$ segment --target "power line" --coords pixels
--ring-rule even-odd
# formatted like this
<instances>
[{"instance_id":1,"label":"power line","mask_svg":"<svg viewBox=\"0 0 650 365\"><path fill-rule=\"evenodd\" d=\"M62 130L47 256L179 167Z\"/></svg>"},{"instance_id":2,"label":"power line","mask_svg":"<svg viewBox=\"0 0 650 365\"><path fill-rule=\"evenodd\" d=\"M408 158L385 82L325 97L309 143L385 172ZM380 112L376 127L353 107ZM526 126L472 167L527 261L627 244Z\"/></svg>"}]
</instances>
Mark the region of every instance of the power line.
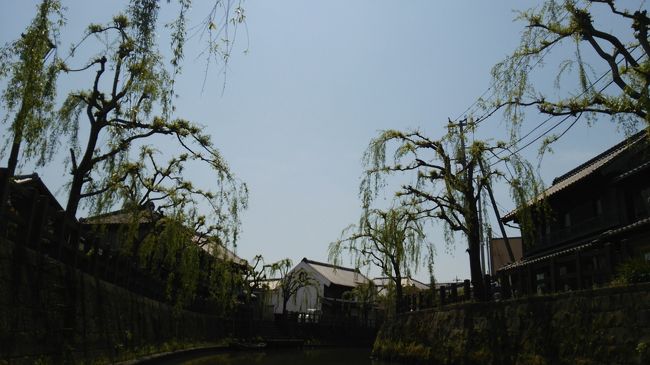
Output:
<instances>
[{"instance_id":1,"label":"power line","mask_svg":"<svg viewBox=\"0 0 650 365\"><path fill-rule=\"evenodd\" d=\"M491 85L461 113L453 120L457 121L465 115L466 116L468 111L478 104L481 99L490 91L492 90L492 92L488 98L489 99L493 97L496 91L494 85ZM532 66L530 66L526 72L529 73L539 65L543 59L548 54L557 43L553 43L547 48L543 52L543 53ZM499 109L500 108L496 107L491 110L485 113L475 121L475 125L477 125L481 122L489 117L495 113ZM558 22L559 23L563 22L569 14L569 10L565 10L564 14ZM551 35L552 34L547 34L541 42L546 42ZM516 68L517 69L522 66L519 63Z\"/></svg>"},{"instance_id":2,"label":"power line","mask_svg":"<svg viewBox=\"0 0 650 365\"><path fill-rule=\"evenodd\" d=\"M478 125L490 117L499 110L502 106L497 106L489 110L485 112L485 113L475 120L475 125ZM557 43L553 43L552 45L546 48L542 56L531 66L527 69L526 73L529 73L534 70L536 66L540 64L542 60L551 50ZM494 90L490 97L491 97L495 94Z\"/></svg>"},{"instance_id":3,"label":"power line","mask_svg":"<svg viewBox=\"0 0 650 365\"><path fill-rule=\"evenodd\" d=\"M510 153L506 158L510 157L517 154L537 141L552 131L565 121L573 115L567 115L561 120L543 133L531 141L527 143L523 146ZM499 158L499 152L493 157L498 159L489 165L492 167L497 164L503 160L503 158ZM576 117L576 121L577 121L582 114L580 114ZM567 132L565 131L563 134Z\"/></svg>"},{"instance_id":4,"label":"power line","mask_svg":"<svg viewBox=\"0 0 650 365\"><path fill-rule=\"evenodd\" d=\"M564 118L540 135L522 147L511 153L506 157L509 157L519 152L528 147L552 131L573 115L568 113ZM514 147L553 118L557 117L557 115L552 115L539 124L525 135L521 137L516 141L510 144L508 148ZM590 90L594 88L594 86L612 72L610 69L593 82L590 82L589 87L584 90L574 98L579 98L581 97ZM556 139L557 140L566 134L577 122L583 113L580 113L568 128L563 131ZM612 79L597 92L601 93L615 81ZM498 160L490 164L490 168L500 161L499 156L501 153L496 153L492 158L498 158ZM645 51L635 60L639 61L645 54ZM638 45L631 48L630 53L637 49ZM624 60L621 59L615 63L619 64Z\"/></svg>"}]
</instances>

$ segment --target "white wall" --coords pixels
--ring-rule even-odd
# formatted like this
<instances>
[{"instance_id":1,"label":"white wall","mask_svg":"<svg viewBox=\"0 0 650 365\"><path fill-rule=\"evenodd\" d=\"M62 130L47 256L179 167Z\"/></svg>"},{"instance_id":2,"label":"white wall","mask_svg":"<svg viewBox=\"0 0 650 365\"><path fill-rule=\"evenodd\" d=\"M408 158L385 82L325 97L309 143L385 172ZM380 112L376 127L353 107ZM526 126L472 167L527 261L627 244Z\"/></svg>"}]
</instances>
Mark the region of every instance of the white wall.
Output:
<instances>
[{"instance_id":1,"label":"white wall","mask_svg":"<svg viewBox=\"0 0 650 365\"><path fill-rule=\"evenodd\" d=\"M307 264L302 261L291 270L291 272L301 269L309 273L312 279L316 281L317 285L300 288L295 295L290 298L287 304L287 310L290 312L297 312L306 313L308 309L314 309L321 310L321 304L320 299L322 296L326 279L321 275L315 271ZM274 313L279 314L283 313L281 288L273 291L269 304L274 306Z\"/></svg>"}]
</instances>

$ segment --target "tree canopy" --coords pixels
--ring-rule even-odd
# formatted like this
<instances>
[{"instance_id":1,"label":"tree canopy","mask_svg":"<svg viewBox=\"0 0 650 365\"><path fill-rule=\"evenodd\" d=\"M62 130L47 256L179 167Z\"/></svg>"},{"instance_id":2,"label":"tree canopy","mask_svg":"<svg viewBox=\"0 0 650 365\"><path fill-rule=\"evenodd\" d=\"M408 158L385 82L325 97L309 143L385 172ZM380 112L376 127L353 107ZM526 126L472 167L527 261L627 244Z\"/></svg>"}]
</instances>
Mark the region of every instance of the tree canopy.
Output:
<instances>
[{"instance_id":1,"label":"tree canopy","mask_svg":"<svg viewBox=\"0 0 650 365\"><path fill-rule=\"evenodd\" d=\"M92 213L99 213L120 204L124 206L143 206L154 201L159 204L159 209L182 207L190 209L184 216L198 218L188 226L205 221L206 216L194 212L210 207L214 223L205 227L220 227L220 234L228 230L236 241L239 219L238 210L246 206L246 187L235 178L208 135L203 134L201 126L174 115L174 81L181 71L187 30L186 23L191 1L179 1L179 13L171 25L169 44L174 51L168 57L160 52L156 31L161 25L157 17L161 6L157 0L132 0L124 11L105 24L89 24L86 31L64 59L55 51L60 48L57 33L64 24L60 1L43 0L32 23L20 39L2 49L2 73L11 77L2 98L8 113L5 121L14 114L11 126L14 146L24 144L23 158L38 156L37 165L45 163L60 147L60 141L67 137L70 143L69 160L72 175L66 212L74 219L81 201L85 200ZM213 10L201 21L209 47L204 51L209 62L219 55L225 63L233 46L228 31L246 20L240 5L215 0ZM183 178L183 169L190 163L204 164L214 172L209 188L199 187ZM69 92L60 105L56 105L57 79L75 73L75 80L86 80L87 84ZM165 156L150 145L170 142L159 139L165 136L173 140L181 152L173 156ZM94 54L85 62L79 55ZM217 17L225 22L217 28Z\"/></svg>"},{"instance_id":2,"label":"tree canopy","mask_svg":"<svg viewBox=\"0 0 650 365\"><path fill-rule=\"evenodd\" d=\"M45 130L55 123L54 113L56 93L56 83L59 70L59 60L56 43L59 29L64 23L60 1L54 0L43 0L39 6L35 17L18 39L0 49L0 77L8 76L9 80L2 94L2 101L6 114L1 122L9 124L9 130L2 151L11 145L8 168L12 175L18 163L21 143L25 141L26 148L23 152L25 158L36 158L39 165L48 160L54 152L56 144L48 139Z\"/></svg>"},{"instance_id":3,"label":"tree canopy","mask_svg":"<svg viewBox=\"0 0 650 365\"><path fill-rule=\"evenodd\" d=\"M468 142L468 133L476 127L472 122L456 124L450 121L448 125L448 133L440 139L432 139L418 131L404 132L392 130L385 131L371 141L365 156L367 170L361 185L361 197L366 208L371 206L379 191L383 189L386 176L397 173L405 175L415 174L415 183L403 184L396 194L407 202L412 208L411 216L414 221L435 219L444 222L447 244L453 244L453 232L460 232L467 237L471 279L477 298L482 299L484 285L480 262L480 243L484 236L485 226L479 218L488 214L481 211L479 203L481 196L496 178L504 177L513 189L513 194L517 200L527 202L540 191L533 169L514 153L503 153L507 144L499 142L493 145L485 141L475 140ZM504 162L513 167L505 174L494 168L499 162ZM387 159L387 149L394 151L392 160Z\"/></svg>"},{"instance_id":4,"label":"tree canopy","mask_svg":"<svg viewBox=\"0 0 650 365\"><path fill-rule=\"evenodd\" d=\"M13 146L9 164L16 167L20 145L24 162L36 157L36 166L46 164L54 154L60 153L61 142L69 141L68 165L71 175L66 215L75 220L81 203L86 205L92 215L120 208L132 212L133 224L122 236L122 250L129 255L139 255L142 263L153 271L164 269L168 287L168 298L181 306L191 302L201 277L207 272L208 280L226 280L231 271L226 264L200 266L201 246L215 243L224 247L236 244L240 228L240 211L247 207L247 189L245 184L236 178L223 157L200 125L177 116L174 106L176 78L181 74L188 30L187 15L192 1L178 0L178 14L171 23L164 25L158 18L161 2L157 0L131 0L126 7L101 24L89 24L78 42L72 45L68 54L61 56L59 32L65 29L64 11L59 0L42 0L32 22L19 39L0 50L0 76L7 77L9 81L3 93L3 106L7 113L3 119L12 133L7 143ZM201 54L206 57L206 68L217 60L223 65L227 63L233 46L231 31L246 20L239 2L216 0L210 14L202 14L201 27L207 43ZM138 235L139 217L143 209L156 204L159 218L145 235ZM203 184L190 181L184 174L188 165L200 165L204 170ZM168 43L172 52L161 52L159 41L159 29L162 25L170 28ZM74 84L69 91L55 81L68 77ZM153 146L172 145L172 152L163 153ZM63 94L63 101L57 100L56 94ZM138 239L137 247L130 246Z\"/></svg>"},{"instance_id":5,"label":"tree canopy","mask_svg":"<svg viewBox=\"0 0 650 365\"><path fill-rule=\"evenodd\" d=\"M390 279L395 289L394 307L397 312L401 312L402 306L402 279L410 277L412 273L416 273L420 262L422 249L425 243L425 234L416 212L406 205L402 205L385 210L369 209L362 215L358 224L347 227L342 233L340 239L330 244L329 251L329 260L339 266L343 252L350 254L355 261L355 267L363 267L371 263L380 269L382 274Z\"/></svg>"},{"instance_id":6,"label":"tree canopy","mask_svg":"<svg viewBox=\"0 0 650 365\"><path fill-rule=\"evenodd\" d=\"M505 108L505 116L514 128L515 136L518 127L525 117L525 107L535 106L539 112L553 116L577 116L584 115L592 120L599 115L607 115L626 128L634 129L639 121L643 121L646 127L650 126L650 101L649 96L650 74L650 43L648 37L649 18L641 0L633 5L628 2L620 3L613 0L567 0L557 1L547 0L539 7L518 13L518 18L526 23L519 46L509 57L494 66L492 72L495 97L489 108ZM534 76L534 71L544 72L547 76L549 71L539 71L546 56L566 54L566 47L572 47L575 53L558 63L555 82L557 93L552 93L539 87ZM612 24L624 24L623 31L611 27ZM553 142L558 136L548 136L546 142ZM566 75L573 75L575 81L566 81ZM605 74L595 73L595 69L605 69Z\"/></svg>"},{"instance_id":7,"label":"tree canopy","mask_svg":"<svg viewBox=\"0 0 650 365\"><path fill-rule=\"evenodd\" d=\"M7 146L12 145L9 167L12 173L20 158L19 151L22 145L22 163L35 159L37 166L46 163L58 150L57 138L53 130L60 131L56 102L57 91L61 91L57 81L62 71L72 69L62 62L73 62L83 50L91 53L108 45L88 47L88 39L99 34L100 26L90 27L80 42L73 44L69 53L62 52L60 33L66 32L65 14L66 10L59 0L41 0L35 18L18 39L0 48L0 78L9 77L3 93L3 106L6 113L2 120L10 130L2 150L6 152ZM126 14L129 22L132 51L142 56L151 51L168 73L167 88L163 92L168 94L166 99L171 100L176 96L174 86L176 78L181 74L188 32L187 22L191 4L190 0L178 0L177 17L168 24L162 24L158 17L161 5L159 0L131 0L128 5L120 14ZM206 79L211 66L218 63L225 70L234 46L238 26L245 23L246 17L241 1L229 2L214 0L210 13L201 14L200 26L194 28L205 42L199 53L205 60ZM159 29L164 26L170 29L167 41L171 51L163 57L158 52L158 45L155 38L161 39ZM174 110L173 102L165 105L166 117L170 117Z\"/></svg>"}]
</instances>

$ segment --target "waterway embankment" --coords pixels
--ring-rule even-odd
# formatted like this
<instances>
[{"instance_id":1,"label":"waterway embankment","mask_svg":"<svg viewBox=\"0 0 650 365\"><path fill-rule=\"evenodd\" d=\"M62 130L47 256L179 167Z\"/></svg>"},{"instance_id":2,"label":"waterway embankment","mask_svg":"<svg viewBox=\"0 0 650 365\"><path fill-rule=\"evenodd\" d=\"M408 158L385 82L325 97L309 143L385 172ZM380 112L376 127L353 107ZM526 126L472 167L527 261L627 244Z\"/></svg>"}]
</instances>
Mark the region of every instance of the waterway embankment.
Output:
<instances>
[{"instance_id":1,"label":"waterway embankment","mask_svg":"<svg viewBox=\"0 0 650 365\"><path fill-rule=\"evenodd\" d=\"M443 308L407 313L385 323L378 335L374 345L373 355L386 359L398 359L406 362L461 365L468 364L514 364L518 365L575 364L587 365L634 364L650 364L650 284L639 284L632 286L604 288L517 299L491 303L470 303L453 305Z\"/></svg>"}]
</instances>

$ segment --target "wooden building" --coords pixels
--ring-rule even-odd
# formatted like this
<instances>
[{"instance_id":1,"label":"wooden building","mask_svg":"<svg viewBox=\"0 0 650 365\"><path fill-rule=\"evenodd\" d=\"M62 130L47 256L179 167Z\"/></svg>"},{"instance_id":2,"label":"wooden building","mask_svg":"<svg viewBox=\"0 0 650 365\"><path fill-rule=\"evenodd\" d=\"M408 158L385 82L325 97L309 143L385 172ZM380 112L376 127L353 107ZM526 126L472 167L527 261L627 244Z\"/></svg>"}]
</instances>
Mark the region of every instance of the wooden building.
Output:
<instances>
[{"instance_id":1,"label":"wooden building","mask_svg":"<svg viewBox=\"0 0 650 365\"><path fill-rule=\"evenodd\" d=\"M518 295L573 290L598 286L611 281L619 265L635 256L650 260L650 143L645 130L630 137L556 179L533 204L546 207L545 213L533 214L532 223L528 229L522 225L523 247L523 258L498 270L501 285L506 294ZM503 221L520 223L517 210L503 216Z\"/></svg>"}]
</instances>

